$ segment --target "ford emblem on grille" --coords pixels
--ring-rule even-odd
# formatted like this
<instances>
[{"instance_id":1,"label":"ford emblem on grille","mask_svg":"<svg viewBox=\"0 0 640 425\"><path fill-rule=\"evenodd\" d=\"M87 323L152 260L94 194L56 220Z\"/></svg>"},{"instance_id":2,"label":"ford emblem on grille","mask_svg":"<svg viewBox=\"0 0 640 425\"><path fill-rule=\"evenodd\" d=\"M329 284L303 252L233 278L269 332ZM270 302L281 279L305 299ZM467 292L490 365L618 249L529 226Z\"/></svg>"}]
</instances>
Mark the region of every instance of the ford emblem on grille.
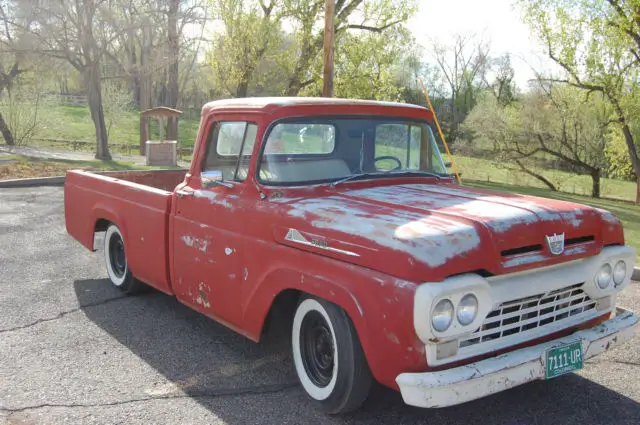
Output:
<instances>
[{"instance_id":1,"label":"ford emblem on grille","mask_svg":"<svg viewBox=\"0 0 640 425\"><path fill-rule=\"evenodd\" d=\"M546 235L545 237L548 247L550 251L553 255L558 255L564 252L564 233L557 235L556 236L555 232L553 236Z\"/></svg>"}]
</instances>

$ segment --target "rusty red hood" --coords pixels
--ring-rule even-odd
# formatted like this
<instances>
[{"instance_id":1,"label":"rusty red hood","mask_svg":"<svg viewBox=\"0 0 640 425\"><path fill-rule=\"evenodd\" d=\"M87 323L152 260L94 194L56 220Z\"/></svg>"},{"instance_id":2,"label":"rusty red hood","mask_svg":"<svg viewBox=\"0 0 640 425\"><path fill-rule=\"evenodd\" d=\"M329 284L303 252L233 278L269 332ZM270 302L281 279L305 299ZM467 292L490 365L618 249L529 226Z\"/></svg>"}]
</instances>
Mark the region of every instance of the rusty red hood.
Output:
<instances>
[{"instance_id":1,"label":"rusty red hood","mask_svg":"<svg viewBox=\"0 0 640 425\"><path fill-rule=\"evenodd\" d=\"M301 237L310 242L311 248L403 278L417 281L442 279L448 275L483 270L491 274L500 274L548 265L596 254L601 250L604 244L623 243L622 228L616 218L606 211L575 203L521 195L509 194L449 184L405 184L347 190L340 192L328 192L328 196L308 198L286 203L290 208L287 215L293 219L290 228L300 232ZM561 254L555 255L550 252L545 236L564 234L565 248Z\"/></svg>"}]
</instances>

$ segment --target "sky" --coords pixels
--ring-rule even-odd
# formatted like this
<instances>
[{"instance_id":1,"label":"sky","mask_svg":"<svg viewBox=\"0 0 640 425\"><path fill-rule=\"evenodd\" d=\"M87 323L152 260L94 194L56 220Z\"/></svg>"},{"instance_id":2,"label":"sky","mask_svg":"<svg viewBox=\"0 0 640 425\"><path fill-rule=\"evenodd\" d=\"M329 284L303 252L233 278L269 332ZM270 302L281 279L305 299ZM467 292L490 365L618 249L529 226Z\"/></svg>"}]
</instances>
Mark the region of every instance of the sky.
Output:
<instances>
[{"instance_id":1,"label":"sky","mask_svg":"<svg viewBox=\"0 0 640 425\"><path fill-rule=\"evenodd\" d=\"M429 55L430 40L435 39L446 45L453 42L453 35L475 33L490 41L492 56L498 56L506 52L510 53L518 87L522 90L526 90L527 80L534 77L533 67L538 70L556 70L553 66L523 20L520 12L515 5L515 0L420 0L419 11L408 23L408 27L416 39L425 49L425 54Z\"/></svg>"}]
</instances>

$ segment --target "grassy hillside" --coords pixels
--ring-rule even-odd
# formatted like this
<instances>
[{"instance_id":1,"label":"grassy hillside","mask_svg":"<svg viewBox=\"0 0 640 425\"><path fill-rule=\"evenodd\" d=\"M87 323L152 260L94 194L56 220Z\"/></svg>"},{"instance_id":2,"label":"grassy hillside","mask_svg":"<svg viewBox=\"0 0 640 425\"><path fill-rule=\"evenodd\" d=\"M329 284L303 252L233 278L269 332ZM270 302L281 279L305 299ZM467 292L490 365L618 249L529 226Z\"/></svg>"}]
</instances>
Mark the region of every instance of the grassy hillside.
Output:
<instances>
[{"instance_id":1,"label":"grassy hillside","mask_svg":"<svg viewBox=\"0 0 640 425\"><path fill-rule=\"evenodd\" d=\"M499 166L493 161L485 159L455 156L454 160L458 169L462 174L462 180L474 180L492 183L497 183L536 188L547 188L542 182L522 172L509 170ZM559 191L581 195L591 195L592 181L589 176L573 174L567 172L554 170L537 170L558 187ZM607 198L614 198L631 201L635 200L636 184L632 182L603 178L601 182L601 196Z\"/></svg>"},{"instance_id":2,"label":"grassy hillside","mask_svg":"<svg viewBox=\"0 0 640 425\"><path fill-rule=\"evenodd\" d=\"M95 131L88 107L74 106L53 105L41 109L40 117L42 124L36 133L36 138L95 141ZM140 121L138 111L125 111L120 114L112 125L109 132L109 139L111 143L120 144L129 144L139 146L139 127ZM195 140L200 120L188 119L181 117L178 126L179 142L185 147L192 147ZM152 137L157 137L157 120L150 120Z\"/></svg>"}]
</instances>

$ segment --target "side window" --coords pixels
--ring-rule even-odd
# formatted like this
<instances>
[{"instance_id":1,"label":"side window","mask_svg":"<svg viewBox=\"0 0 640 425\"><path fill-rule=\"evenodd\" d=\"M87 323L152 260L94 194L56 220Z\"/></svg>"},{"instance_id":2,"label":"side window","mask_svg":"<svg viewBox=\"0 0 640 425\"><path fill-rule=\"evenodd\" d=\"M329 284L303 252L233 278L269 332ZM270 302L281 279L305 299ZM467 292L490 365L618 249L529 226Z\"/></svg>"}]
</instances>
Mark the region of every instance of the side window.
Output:
<instances>
[{"instance_id":1,"label":"side window","mask_svg":"<svg viewBox=\"0 0 640 425\"><path fill-rule=\"evenodd\" d=\"M257 128L257 124L241 121L217 122L212 129L208 142L207 153L202 171L208 171L215 170L222 171L224 180L245 181L253 147L255 143ZM239 154L242 149L242 155ZM236 175L236 168L238 172Z\"/></svg>"}]
</instances>

